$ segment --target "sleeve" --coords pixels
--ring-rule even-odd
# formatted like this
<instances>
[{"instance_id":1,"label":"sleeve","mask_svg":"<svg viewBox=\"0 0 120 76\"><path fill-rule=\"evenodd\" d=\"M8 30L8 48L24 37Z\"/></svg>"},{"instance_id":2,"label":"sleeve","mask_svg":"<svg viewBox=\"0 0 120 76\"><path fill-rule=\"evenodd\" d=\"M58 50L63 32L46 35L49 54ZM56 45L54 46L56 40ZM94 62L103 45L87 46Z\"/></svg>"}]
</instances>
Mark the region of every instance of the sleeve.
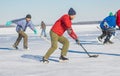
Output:
<instances>
[{"instance_id":1,"label":"sleeve","mask_svg":"<svg viewBox=\"0 0 120 76\"><path fill-rule=\"evenodd\" d=\"M29 27L30 29L34 31L35 29L34 25L30 20Z\"/></svg>"},{"instance_id":2,"label":"sleeve","mask_svg":"<svg viewBox=\"0 0 120 76\"><path fill-rule=\"evenodd\" d=\"M24 20L26 18L23 18L19 19L13 20L10 22L17 24L19 24L19 21Z\"/></svg>"},{"instance_id":3,"label":"sleeve","mask_svg":"<svg viewBox=\"0 0 120 76\"><path fill-rule=\"evenodd\" d=\"M106 27L105 22L107 22L107 17L105 18L104 19L100 24L100 26L102 30L106 30L106 29L105 25Z\"/></svg>"},{"instance_id":4,"label":"sleeve","mask_svg":"<svg viewBox=\"0 0 120 76\"><path fill-rule=\"evenodd\" d=\"M69 34L72 38L76 40L78 38L76 34L75 33L71 27L71 33L69 33Z\"/></svg>"}]
</instances>

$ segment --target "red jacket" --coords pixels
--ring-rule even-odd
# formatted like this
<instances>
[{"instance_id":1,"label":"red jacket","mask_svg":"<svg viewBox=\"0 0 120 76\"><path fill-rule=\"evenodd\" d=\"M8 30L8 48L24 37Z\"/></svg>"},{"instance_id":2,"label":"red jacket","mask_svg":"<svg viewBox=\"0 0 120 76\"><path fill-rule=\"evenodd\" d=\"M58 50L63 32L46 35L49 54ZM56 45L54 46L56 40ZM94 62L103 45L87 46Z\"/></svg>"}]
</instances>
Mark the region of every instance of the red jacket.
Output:
<instances>
[{"instance_id":1,"label":"red jacket","mask_svg":"<svg viewBox=\"0 0 120 76\"><path fill-rule=\"evenodd\" d=\"M118 10L117 13L116 23L120 28L120 10Z\"/></svg>"},{"instance_id":2,"label":"red jacket","mask_svg":"<svg viewBox=\"0 0 120 76\"><path fill-rule=\"evenodd\" d=\"M73 39L77 39L77 36L74 32L71 26L72 24L71 20L69 16L70 15L65 14L67 15L64 15L58 20L56 22L53 26L51 30L55 33L60 36L62 36L66 30L71 29L72 32L69 34Z\"/></svg>"}]
</instances>

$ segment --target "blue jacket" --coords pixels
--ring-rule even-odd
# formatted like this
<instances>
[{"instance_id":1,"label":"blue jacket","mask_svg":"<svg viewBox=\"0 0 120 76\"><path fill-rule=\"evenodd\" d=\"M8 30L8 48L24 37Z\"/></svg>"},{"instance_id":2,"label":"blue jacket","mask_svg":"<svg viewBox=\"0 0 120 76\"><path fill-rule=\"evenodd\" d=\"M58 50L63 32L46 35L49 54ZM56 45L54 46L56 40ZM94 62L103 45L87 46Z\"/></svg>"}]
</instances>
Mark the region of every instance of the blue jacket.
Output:
<instances>
[{"instance_id":1,"label":"blue jacket","mask_svg":"<svg viewBox=\"0 0 120 76\"><path fill-rule=\"evenodd\" d=\"M27 22L25 18L21 18L21 19L12 20L12 24L13 23L17 24L16 30L17 32L21 30L24 31L26 31L26 28L29 27L34 31L35 29L33 23L32 25L32 21Z\"/></svg>"},{"instance_id":2,"label":"blue jacket","mask_svg":"<svg viewBox=\"0 0 120 76\"><path fill-rule=\"evenodd\" d=\"M109 28L115 28L116 26L116 17L114 16L109 16L105 18L100 24L101 29L103 30L107 30ZM108 27L107 29L104 25L105 20L109 26Z\"/></svg>"}]
</instances>

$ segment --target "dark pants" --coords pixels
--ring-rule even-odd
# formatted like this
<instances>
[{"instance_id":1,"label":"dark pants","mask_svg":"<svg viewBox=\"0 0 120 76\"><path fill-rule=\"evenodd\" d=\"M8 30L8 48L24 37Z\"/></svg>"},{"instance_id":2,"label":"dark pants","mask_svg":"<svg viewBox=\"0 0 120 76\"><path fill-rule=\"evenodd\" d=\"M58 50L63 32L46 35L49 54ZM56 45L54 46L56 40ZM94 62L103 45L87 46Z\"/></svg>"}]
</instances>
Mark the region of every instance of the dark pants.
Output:
<instances>
[{"instance_id":1,"label":"dark pants","mask_svg":"<svg viewBox=\"0 0 120 76\"><path fill-rule=\"evenodd\" d=\"M114 35L115 35L115 29L111 28L110 27L107 31L106 29L106 35L107 35L104 42L106 42L110 41L111 36Z\"/></svg>"},{"instance_id":2,"label":"dark pants","mask_svg":"<svg viewBox=\"0 0 120 76\"><path fill-rule=\"evenodd\" d=\"M111 36L114 35L115 35L115 29L114 28L110 28L106 30L102 30L102 34L98 37L102 39L106 36L105 40L104 41L105 44L106 42L110 41Z\"/></svg>"},{"instance_id":3,"label":"dark pants","mask_svg":"<svg viewBox=\"0 0 120 76\"><path fill-rule=\"evenodd\" d=\"M102 29L102 34L98 37L102 39L107 35L107 31L103 30Z\"/></svg>"},{"instance_id":4,"label":"dark pants","mask_svg":"<svg viewBox=\"0 0 120 76\"><path fill-rule=\"evenodd\" d=\"M23 37L24 40L23 45L24 48L28 48L28 38L27 34L23 31L19 31L18 33L18 37L15 43L14 42L14 46L18 46L18 45Z\"/></svg>"}]
</instances>

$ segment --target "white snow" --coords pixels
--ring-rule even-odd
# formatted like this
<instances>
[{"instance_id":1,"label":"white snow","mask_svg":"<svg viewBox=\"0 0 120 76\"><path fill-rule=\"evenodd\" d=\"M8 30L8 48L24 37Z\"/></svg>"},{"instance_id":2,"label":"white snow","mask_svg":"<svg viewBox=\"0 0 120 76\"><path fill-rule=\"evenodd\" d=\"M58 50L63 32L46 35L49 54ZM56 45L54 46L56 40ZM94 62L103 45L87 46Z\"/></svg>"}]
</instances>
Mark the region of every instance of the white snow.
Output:
<instances>
[{"instance_id":1,"label":"white snow","mask_svg":"<svg viewBox=\"0 0 120 76\"><path fill-rule=\"evenodd\" d=\"M44 64L41 62L40 61L42 57L47 51L51 44L44 40L39 37L41 29L40 31L39 27L35 27L37 28L39 32L38 35L34 35L32 31L29 29L28 28L26 33L27 33L29 37L29 45L30 51L23 51L22 49L23 41L19 44L19 48L22 50L14 50L13 51L12 46L15 41L17 37L17 34L15 30L15 27L9 28L0 28L0 76L120 76L120 45L120 31L117 30L116 33L116 37L113 39L114 43L115 44L102 45L98 43L96 39L101 33L101 31L95 27L99 25L74 25L73 28L77 34L80 40L83 45L91 55L95 54L99 54L99 57L97 58L89 58L82 48L78 45L74 43L76 42L66 33L63 35L68 38L70 42L70 45L68 55L69 61L64 63L60 63L58 62L60 54L60 50L59 49L54 52L50 58L51 59L49 64ZM49 31L51 27L52 26L47 26L47 35L49 35ZM60 43L59 46L60 47L61 47Z\"/></svg>"}]
</instances>

